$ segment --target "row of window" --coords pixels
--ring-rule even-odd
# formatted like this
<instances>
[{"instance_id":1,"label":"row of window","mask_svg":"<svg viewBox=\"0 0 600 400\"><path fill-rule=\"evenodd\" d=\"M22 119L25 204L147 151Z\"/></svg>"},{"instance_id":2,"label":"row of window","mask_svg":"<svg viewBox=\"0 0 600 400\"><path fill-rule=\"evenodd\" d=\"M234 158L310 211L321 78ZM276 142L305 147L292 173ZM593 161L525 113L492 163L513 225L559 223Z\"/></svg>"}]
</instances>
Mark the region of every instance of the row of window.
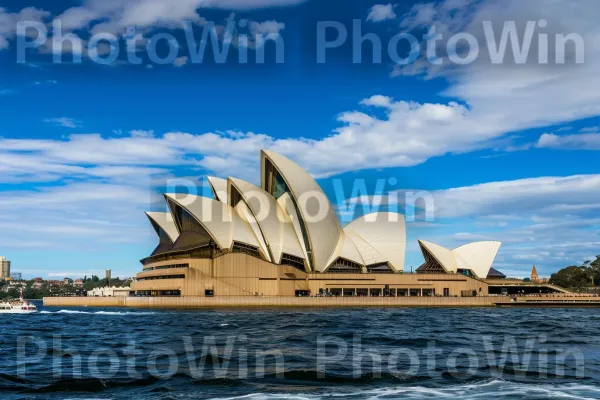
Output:
<instances>
[{"instance_id":1,"label":"row of window","mask_svg":"<svg viewBox=\"0 0 600 400\"><path fill-rule=\"evenodd\" d=\"M138 279L138 281L153 280L173 279L184 279L185 277L185 275L167 275L163 276L159 276L147 277Z\"/></svg>"},{"instance_id":2,"label":"row of window","mask_svg":"<svg viewBox=\"0 0 600 400\"><path fill-rule=\"evenodd\" d=\"M239 242L234 242L234 244L232 250L233 253L243 253L257 258L261 258L259 253L258 248Z\"/></svg>"},{"instance_id":3,"label":"row of window","mask_svg":"<svg viewBox=\"0 0 600 400\"><path fill-rule=\"evenodd\" d=\"M362 266L356 263L343 258L338 258L334 264L327 271L327 273L362 273Z\"/></svg>"},{"instance_id":4,"label":"row of window","mask_svg":"<svg viewBox=\"0 0 600 400\"><path fill-rule=\"evenodd\" d=\"M144 272L148 271L157 270L171 269L176 268L189 268L189 264L174 264L170 265L166 265L154 267L144 268L143 270Z\"/></svg>"},{"instance_id":5,"label":"row of window","mask_svg":"<svg viewBox=\"0 0 600 400\"><path fill-rule=\"evenodd\" d=\"M149 296L153 297L166 296L181 296L181 291L179 290L165 290L161 291L138 291L136 292L136 296Z\"/></svg>"},{"instance_id":6,"label":"row of window","mask_svg":"<svg viewBox=\"0 0 600 400\"><path fill-rule=\"evenodd\" d=\"M319 295L327 297L330 296L337 297L339 296L350 297L429 297L436 296L435 288L355 288L333 288L331 289L320 289ZM449 291L444 288L444 295L449 296Z\"/></svg>"},{"instance_id":7,"label":"row of window","mask_svg":"<svg viewBox=\"0 0 600 400\"><path fill-rule=\"evenodd\" d=\"M282 256L281 264L290 266L301 271L305 270L304 260L301 258L285 253L283 253Z\"/></svg>"}]
</instances>

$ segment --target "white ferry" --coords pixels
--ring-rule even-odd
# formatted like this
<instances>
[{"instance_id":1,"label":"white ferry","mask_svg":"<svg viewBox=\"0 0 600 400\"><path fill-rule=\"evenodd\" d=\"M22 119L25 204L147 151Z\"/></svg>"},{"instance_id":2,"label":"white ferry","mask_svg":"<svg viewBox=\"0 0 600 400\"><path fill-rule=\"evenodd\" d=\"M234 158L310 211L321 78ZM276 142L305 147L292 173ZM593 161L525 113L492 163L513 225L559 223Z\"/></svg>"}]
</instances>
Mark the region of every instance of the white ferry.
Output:
<instances>
[{"instance_id":1,"label":"white ferry","mask_svg":"<svg viewBox=\"0 0 600 400\"><path fill-rule=\"evenodd\" d=\"M21 288L21 294L19 300L11 301L0 301L0 314L28 314L37 312L37 307L32 303L23 299L22 290Z\"/></svg>"}]
</instances>

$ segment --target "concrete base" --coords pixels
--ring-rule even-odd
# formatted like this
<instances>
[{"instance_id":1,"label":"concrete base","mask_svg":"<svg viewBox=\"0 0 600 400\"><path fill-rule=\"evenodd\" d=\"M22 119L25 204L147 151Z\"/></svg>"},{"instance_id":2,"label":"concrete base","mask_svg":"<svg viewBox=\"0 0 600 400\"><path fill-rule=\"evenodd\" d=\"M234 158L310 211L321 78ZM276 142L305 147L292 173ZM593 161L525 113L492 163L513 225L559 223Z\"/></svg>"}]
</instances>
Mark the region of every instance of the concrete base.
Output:
<instances>
[{"instance_id":1,"label":"concrete base","mask_svg":"<svg viewBox=\"0 0 600 400\"><path fill-rule=\"evenodd\" d=\"M219 297L66 297L52 297L44 298L44 306L67 307L120 307L143 308L214 308L225 307L229 308L242 307L393 307L486 307L493 306L497 303L508 303L511 299L503 297L276 297L236 296L226 297Z\"/></svg>"}]
</instances>

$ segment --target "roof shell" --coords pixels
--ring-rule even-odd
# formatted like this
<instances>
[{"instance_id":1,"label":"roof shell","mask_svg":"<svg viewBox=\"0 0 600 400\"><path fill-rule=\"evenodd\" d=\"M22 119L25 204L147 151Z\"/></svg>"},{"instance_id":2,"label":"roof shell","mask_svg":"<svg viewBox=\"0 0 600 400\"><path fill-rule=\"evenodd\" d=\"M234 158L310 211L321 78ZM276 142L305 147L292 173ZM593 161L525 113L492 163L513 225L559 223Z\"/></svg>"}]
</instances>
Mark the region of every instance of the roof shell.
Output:
<instances>
[{"instance_id":1,"label":"roof shell","mask_svg":"<svg viewBox=\"0 0 600 400\"><path fill-rule=\"evenodd\" d=\"M169 237L173 243L176 241L179 236L179 231L178 233L177 227L173 219L171 214L166 212L147 212L146 214L148 218L159 226Z\"/></svg>"},{"instance_id":2,"label":"roof shell","mask_svg":"<svg viewBox=\"0 0 600 400\"><path fill-rule=\"evenodd\" d=\"M459 269L469 269L475 273L479 278L484 279L486 278L497 254L501 245L501 242L491 241L481 241L467 244L459 247L452 251L454 255Z\"/></svg>"},{"instance_id":3,"label":"roof shell","mask_svg":"<svg viewBox=\"0 0 600 400\"><path fill-rule=\"evenodd\" d=\"M285 213L291 222L292 226L294 230L295 237L299 244L301 253L298 257L305 259L305 265L308 273L311 271L311 267L310 262L304 242L302 239L302 232L297 212L292 200L287 192L277 199L278 204Z\"/></svg>"},{"instance_id":4,"label":"roof shell","mask_svg":"<svg viewBox=\"0 0 600 400\"><path fill-rule=\"evenodd\" d=\"M431 242L418 240L422 250L427 252L436 259L447 272L456 273L459 269L470 270L480 279L486 279L502 242L490 241L483 241L470 243L451 250Z\"/></svg>"},{"instance_id":5,"label":"roof shell","mask_svg":"<svg viewBox=\"0 0 600 400\"><path fill-rule=\"evenodd\" d=\"M356 242L355 236L351 236L367 265L383 262L388 262L391 268L397 272L402 272L404 268L406 241L406 233L405 220L403 215L396 213L380 212L365 215L353 221L344 228L345 233L351 232L358 236L374 249L384 260L374 262L366 257L362 252L366 250L363 244L359 246Z\"/></svg>"},{"instance_id":6,"label":"roof shell","mask_svg":"<svg viewBox=\"0 0 600 400\"><path fill-rule=\"evenodd\" d=\"M421 249L429 253L432 257L436 259L441 266L449 273L456 273L458 269L454 255L451 250L431 242L420 240L419 241Z\"/></svg>"},{"instance_id":7,"label":"roof shell","mask_svg":"<svg viewBox=\"0 0 600 400\"><path fill-rule=\"evenodd\" d=\"M349 261L353 262L362 266L366 265L364 260L357 248L357 246L352 238L352 233L347 233L344 229L340 236L340 241L336 250L336 253L331 256L329 263L330 267L338 258L343 258ZM382 257L379 253L375 257ZM364 245L364 241L360 243Z\"/></svg>"},{"instance_id":8,"label":"roof shell","mask_svg":"<svg viewBox=\"0 0 600 400\"><path fill-rule=\"evenodd\" d=\"M239 202L235 209L237 213L242 219L246 221L252 230L258 242L262 253L267 260L271 262L272 261L266 244L264 241L263 237L257 222L252 213L245 203L246 202Z\"/></svg>"},{"instance_id":9,"label":"roof shell","mask_svg":"<svg viewBox=\"0 0 600 400\"><path fill-rule=\"evenodd\" d=\"M213 177L207 177L207 179L215 197L215 199L224 203L227 203L228 197L227 180L219 178Z\"/></svg>"},{"instance_id":10,"label":"roof shell","mask_svg":"<svg viewBox=\"0 0 600 400\"><path fill-rule=\"evenodd\" d=\"M331 256L335 251L338 244L342 228L338 218L331 204L321 188L310 174L294 162L283 156L272 151L262 150L261 155L262 178L264 181L266 163L266 159L276 168L285 181L298 208L300 216L304 222L312 252L313 269L322 273L328 266L328 262ZM266 188L266 182L263 181L263 188Z\"/></svg>"},{"instance_id":11,"label":"roof shell","mask_svg":"<svg viewBox=\"0 0 600 400\"><path fill-rule=\"evenodd\" d=\"M165 194L166 198L172 201L190 213L197 221L207 231L218 246L222 249L231 249L233 242L233 237L232 208L226 204L209 198L192 195Z\"/></svg>"}]
</instances>

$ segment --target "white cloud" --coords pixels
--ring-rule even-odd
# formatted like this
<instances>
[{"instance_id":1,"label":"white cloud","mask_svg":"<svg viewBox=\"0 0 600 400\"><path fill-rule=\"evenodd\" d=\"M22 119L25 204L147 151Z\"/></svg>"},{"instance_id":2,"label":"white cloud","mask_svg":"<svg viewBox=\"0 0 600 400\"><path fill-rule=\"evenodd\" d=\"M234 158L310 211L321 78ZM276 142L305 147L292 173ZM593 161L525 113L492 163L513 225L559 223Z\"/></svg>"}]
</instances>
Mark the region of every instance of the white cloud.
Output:
<instances>
[{"instance_id":1,"label":"white cloud","mask_svg":"<svg viewBox=\"0 0 600 400\"><path fill-rule=\"evenodd\" d=\"M52 118L46 119L43 121L54 125L73 129L76 128L81 127L81 121L79 121L75 119L67 117L61 117L57 118Z\"/></svg>"},{"instance_id":2,"label":"white cloud","mask_svg":"<svg viewBox=\"0 0 600 400\"><path fill-rule=\"evenodd\" d=\"M178 57L173 61L173 65L177 67L181 67L187 64L189 59L187 56L180 56L182 57Z\"/></svg>"},{"instance_id":3,"label":"white cloud","mask_svg":"<svg viewBox=\"0 0 600 400\"><path fill-rule=\"evenodd\" d=\"M430 192L435 200L435 226L425 227L416 231L409 225L409 236L432 241L451 248L473 241L486 240L499 240L503 244L494 267L512 275L519 270L519 276L526 276L535 262L542 273L547 275L565 266L582 263L591 254L600 254L600 174L562 177L544 177L485 183L477 185Z\"/></svg>"},{"instance_id":4,"label":"white cloud","mask_svg":"<svg viewBox=\"0 0 600 400\"><path fill-rule=\"evenodd\" d=\"M369 11L367 18L368 21L379 22L391 19L395 19L396 15L394 11L394 5L390 4L377 4L372 6Z\"/></svg>"},{"instance_id":5,"label":"white cloud","mask_svg":"<svg viewBox=\"0 0 600 400\"><path fill-rule=\"evenodd\" d=\"M539 148L548 148L560 150L600 150L600 133L586 133L566 135L558 135L550 133L541 134L536 146Z\"/></svg>"},{"instance_id":6,"label":"white cloud","mask_svg":"<svg viewBox=\"0 0 600 400\"><path fill-rule=\"evenodd\" d=\"M582 0L575 9L568 0L542 0L534 2L511 0L501 2L489 1L474 2L471 7L457 8L451 13L447 12L462 1L419 4L403 19L402 26L406 28L435 24L436 32L443 35L444 40L438 41L438 53L445 65L431 65L424 57L408 67L395 67L394 76L409 75L422 75L427 78L442 77L450 81L451 85L443 94L464 103L466 107L463 117L454 127L476 138L490 138L525 129L548 126L600 115L600 77L597 73L597 66L600 62L600 28L593 22L600 13L600 4L590 0ZM581 65L564 64L537 65L532 58L526 65L514 65L510 48L504 65L490 65L487 43L483 32L482 21L492 21L498 37L505 21L514 21L522 32L527 20L536 21L541 19L548 20L548 27L545 31L551 38L554 33L577 33L585 39L585 63ZM445 56L445 45L450 36L459 32L471 34L477 39L480 46L480 56L474 63L462 66L452 65ZM531 57L537 57L538 50L535 40L530 52ZM554 45L550 44L550 61L554 59Z\"/></svg>"},{"instance_id":7,"label":"white cloud","mask_svg":"<svg viewBox=\"0 0 600 400\"><path fill-rule=\"evenodd\" d=\"M548 217L555 216L588 217L598 212L598 208L594 204L600 204L600 175L582 175L565 177L543 177L500 182L495 182L432 192L436 205L436 217L443 218L476 217L492 215L516 215L522 217L530 218L535 215Z\"/></svg>"},{"instance_id":8,"label":"white cloud","mask_svg":"<svg viewBox=\"0 0 600 400\"><path fill-rule=\"evenodd\" d=\"M369 106L380 107L391 108L393 101L393 99L387 96L377 95L372 96L372 97L362 100L360 104L363 105Z\"/></svg>"},{"instance_id":9,"label":"white cloud","mask_svg":"<svg viewBox=\"0 0 600 400\"><path fill-rule=\"evenodd\" d=\"M44 20L50 16L49 12L31 7L24 8L17 13L10 13L4 8L0 7L0 51L9 47L9 39L14 39L17 29L17 24L19 21L44 22Z\"/></svg>"},{"instance_id":10,"label":"white cloud","mask_svg":"<svg viewBox=\"0 0 600 400\"><path fill-rule=\"evenodd\" d=\"M274 20L270 20L262 22L251 21L249 25L249 29L252 34L255 35L279 34L285 28L285 24Z\"/></svg>"},{"instance_id":11,"label":"white cloud","mask_svg":"<svg viewBox=\"0 0 600 400\"><path fill-rule=\"evenodd\" d=\"M216 8L236 10L241 9L250 9L294 5L304 2L304 0L180 0L175 2L164 0L135 0L131 1L119 0L102 1L98 0L86 0L83 6L70 8L58 17L64 22L62 23L73 29L89 27L91 21L102 21L91 27L93 32L109 32L114 33L122 31L129 25L135 25L139 27L153 27L157 26L178 27L184 21L190 21L203 24L204 20L198 12L203 8Z\"/></svg>"}]
</instances>

